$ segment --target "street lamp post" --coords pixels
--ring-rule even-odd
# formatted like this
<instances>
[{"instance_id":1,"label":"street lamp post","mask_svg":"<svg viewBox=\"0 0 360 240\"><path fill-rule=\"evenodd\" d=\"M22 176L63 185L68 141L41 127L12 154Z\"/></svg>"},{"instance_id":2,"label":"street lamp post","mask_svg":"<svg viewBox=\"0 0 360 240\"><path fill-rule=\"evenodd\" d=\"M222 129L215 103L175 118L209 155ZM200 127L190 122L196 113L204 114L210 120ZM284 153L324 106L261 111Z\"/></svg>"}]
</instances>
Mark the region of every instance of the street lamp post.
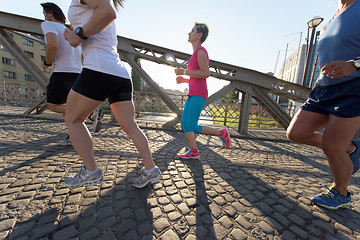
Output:
<instances>
[{"instance_id":1,"label":"street lamp post","mask_svg":"<svg viewBox=\"0 0 360 240\"><path fill-rule=\"evenodd\" d=\"M313 62L315 46L314 45L314 40L316 28L323 20L324 19L318 16L314 16L308 23L307 22L308 28L312 28L312 31L310 41L310 48L309 46L307 57L302 85L308 85L311 71L312 64Z\"/></svg>"}]
</instances>

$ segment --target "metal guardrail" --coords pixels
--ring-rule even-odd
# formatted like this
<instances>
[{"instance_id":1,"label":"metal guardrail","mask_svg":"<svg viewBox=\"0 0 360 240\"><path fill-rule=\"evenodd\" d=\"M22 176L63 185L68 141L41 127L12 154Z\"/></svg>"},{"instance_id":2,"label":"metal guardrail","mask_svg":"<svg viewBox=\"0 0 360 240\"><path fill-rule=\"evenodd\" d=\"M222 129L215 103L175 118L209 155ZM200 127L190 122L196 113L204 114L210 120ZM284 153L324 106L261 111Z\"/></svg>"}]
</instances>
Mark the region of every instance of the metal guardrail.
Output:
<instances>
[{"instance_id":1,"label":"metal guardrail","mask_svg":"<svg viewBox=\"0 0 360 240\"><path fill-rule=\"evenodd\" d=\"M281 127L286 128L290 122L291 118L287 111L274 101L270 94L272 94L296 101L304 102L310 91L310 88L278 79L272 76L252 70L228 64L210 60L210 75L219 79L229 81L229 84L217 92L210 96L205 105L206 108L233 90L242 92L241 107L241 112L239 118L239 125L238 129L241 134L246 134L251 115L252 99L254 99L278 122ZM186 67L190 55L185 53L146 43L124 37L118 36L118 51L121 58L128 63L157 94L165 105L178 117L171 124L175 124L180 120L182 112L178 105L171 99L141 67L137 62L138 58L174 67L179 66ZM0 43L4 43L7 48L11 49L16 60L26 68L38 84L43 88L46 81L38 70L34 70L34 66L30 67L28 65L32 62L7 35L4 29L14 30L38 35L42 35L40 25L42 20L6 13L0 11ZM33 105L26 113L29 113L38 107ZM43 104L43 99L37 104Z\"/></svg>"}]
</instances>

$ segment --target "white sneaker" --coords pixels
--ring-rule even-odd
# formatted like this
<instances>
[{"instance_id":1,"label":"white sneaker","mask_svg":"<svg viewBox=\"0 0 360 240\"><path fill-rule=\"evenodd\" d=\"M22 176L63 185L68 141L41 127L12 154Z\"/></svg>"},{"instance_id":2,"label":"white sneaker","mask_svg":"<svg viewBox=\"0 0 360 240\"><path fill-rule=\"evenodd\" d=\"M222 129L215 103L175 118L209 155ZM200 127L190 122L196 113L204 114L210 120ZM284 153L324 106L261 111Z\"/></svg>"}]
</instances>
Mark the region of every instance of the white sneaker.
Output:
<instances>
[{"instance_id":1,"label":"white sneaker","mask_svg":"<svg viewBox=\"0 0 360 240\"><path fill-rule=\"evenodd\" d=\"M67 137L64 139L59 141L58 144L62 146L69 146L73 144L71 142L68 134Z\"/></svg>"},{"instance_id":2,"label":"white sneaker","mask_svg":"<svg viewBox=\"0 0 360 240\"><path fill-rule=\"evenodd\" d=\"M64 184L68 187L72 188L73 187L80 187L84 185L96 185L102 182L103 181L103 177L101 169L99 168L92 173L93 174L88 174L85 172L85 168L83 164L79 172L73 177L65 177L64 182Z\"/></svg>"},{"instance_id":3,"label":"white sneaker","mask_svg":"<svg viewBox=\"0 0 360 240\"><path fill-rule=\"evenodd\" d=\"M104 112L102 108L100 107L93 112L89 118L93 123L93 129L94 133L96 133L100 131L102 125L102 121L104 114Z\"/></svg>"},{"instance_id":4,"label":"white sneaker","mask_svg":"<svg viewBox=\"0 0 360 240\"><path fill-rule=\"evenodd\" d=\"M161 178L162 180L162 175L158 167L156 166L153 172L149 174L146 174L143 168L139 170L140 176L136 179L134 180L133 185L134 187L138 188L142 188L146 186L147 184L151 182L152 184L157 183Z\"/></svg>"}]
</instances>

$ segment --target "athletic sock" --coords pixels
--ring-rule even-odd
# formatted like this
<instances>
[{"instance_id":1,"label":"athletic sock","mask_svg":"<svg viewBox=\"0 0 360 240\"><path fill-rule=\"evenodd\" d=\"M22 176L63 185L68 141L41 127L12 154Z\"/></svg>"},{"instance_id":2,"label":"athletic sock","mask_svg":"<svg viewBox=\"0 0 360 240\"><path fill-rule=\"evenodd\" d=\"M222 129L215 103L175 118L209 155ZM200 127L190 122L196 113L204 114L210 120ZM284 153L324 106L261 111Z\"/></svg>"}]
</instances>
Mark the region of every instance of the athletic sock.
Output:
<instances>
[{"instance_id":1,"label":"athletic sock","mask_svg":"<svg viewBox=\"0 0 360 240\"><path fill-rule=\"evenodd\" d=\"M153 172L156 168L156 166L152 168L148 170L147 171L144 167L144 171L147 175Z\"/></svg>"},{"instance_id":2,"label":"athletic sock","mask_svg":"<svg viewBox=\"0 0 360 240\"><path fill-rule=\"evenodd\" d=\"M98 168L91 172L89 171L84 167L85 171L86 174L91 175L92 175L98 172L99 168Z\"/></svg>"}]
</instances>

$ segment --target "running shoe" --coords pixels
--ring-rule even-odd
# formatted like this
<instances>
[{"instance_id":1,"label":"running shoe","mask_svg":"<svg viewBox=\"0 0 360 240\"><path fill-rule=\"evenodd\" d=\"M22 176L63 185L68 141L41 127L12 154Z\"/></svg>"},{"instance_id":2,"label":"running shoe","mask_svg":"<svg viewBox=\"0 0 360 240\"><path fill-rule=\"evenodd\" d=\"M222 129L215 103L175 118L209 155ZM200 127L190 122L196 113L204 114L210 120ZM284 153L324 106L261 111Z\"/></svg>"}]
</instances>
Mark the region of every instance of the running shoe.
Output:
<instances>
[{"instance_id":1,"label":"running shoe","mask_svg":"<svg viewBox=\"0 0 360 240\"><path fill-rule=\"evenodd\" d=\"M230 146L230 134L227 127L222 129L221 128L221 132L219 137L223 143L225 148L229 148Z\"/></svg>"},{"instance_id":2,"label":"running shoe","mask_svg":"<svg viewBox=\"0 0 360 240\"><path fill-rule=\"evenodd\" d=\"M360 141L358 140L353 140L352 142L356 147L355 151L353 153L349 154L349 156L353 164L353 173L351 174L355 174L359 172L360 170Z\"/></svg>"},{"instance_id":3,"label":"running shoe","mask_svg":"<svg viewBox=\"0 0 360 240\"><path fill-rule=\"evenodd\" d=\"M83 164L79 172L73 177L66 177L64 180L65 185L72 188L75 187L80 187L84 185L95 185L101 183L103 179L103 176L100 168L96 169L93 173L89 174L86 173L84 165Z\"/></svg>"},{"instance_id":4,"label":"running shoe","mask_svg":"<svg viewBox=\"0 0 360 240\"><path fill-rule=\"evenodd\" d=\"M162 180L162 176L161 172L157 166L156 166L152 173L147 174L145 173L144 168L140 169L139 174L140 172L140 176L136 179L134 180L133 185L134 187L139 188L143 188L149 183L153 183L151 184L157 183L161 178Z\"/></svg>"},{"instance_id":5,"label":"running shoe","mask_svg":"<svg viewBox=\"0 0 360 240\"><path fill-rule=\"evenodd\" d=\"M198 159L200 158L200 154L199 150L197 153L192 152L189 148L189 151L187 153L181 154L178 156L182 159Z\"/></svg>"},{"instance_id":6,"label":"running shoe","mask_svg":"<svg viewBox=\"0 0 360 240\"><path fill-rule=\"evenodd\" d=\"M311 198L311 201L318 205L328 209L335 210L339 208L348 208L350 207L351 199L351 194L349 191L347 196L342 195L339 191L334 188L330 187L327 191L321 194L315 196Z\"/></svg>"},{"instance_id":7,"label":"running shoe","mask_svg":"<svg viewBox=\"0 0 360 240\"><path fill-rule=\"evenodd\" d=\"M88 118L92 121L93 125L93 129L94 133L96 133L100 131L102 125L102 121L104 114L104 112L102 108L100 107L96 109Z\"/></svg>"},{"instance_id":8,"label":"running shoe","mask_svg":"<svg viewBox=\"0 0 360 240\"><path fill-rule=\"evenodd\" d=\"M69 135L66 135L68 136L64 139L59 141L58 144L62 146L69 146L73 144L71 143Z\"/></svg>"}]
</instances>

